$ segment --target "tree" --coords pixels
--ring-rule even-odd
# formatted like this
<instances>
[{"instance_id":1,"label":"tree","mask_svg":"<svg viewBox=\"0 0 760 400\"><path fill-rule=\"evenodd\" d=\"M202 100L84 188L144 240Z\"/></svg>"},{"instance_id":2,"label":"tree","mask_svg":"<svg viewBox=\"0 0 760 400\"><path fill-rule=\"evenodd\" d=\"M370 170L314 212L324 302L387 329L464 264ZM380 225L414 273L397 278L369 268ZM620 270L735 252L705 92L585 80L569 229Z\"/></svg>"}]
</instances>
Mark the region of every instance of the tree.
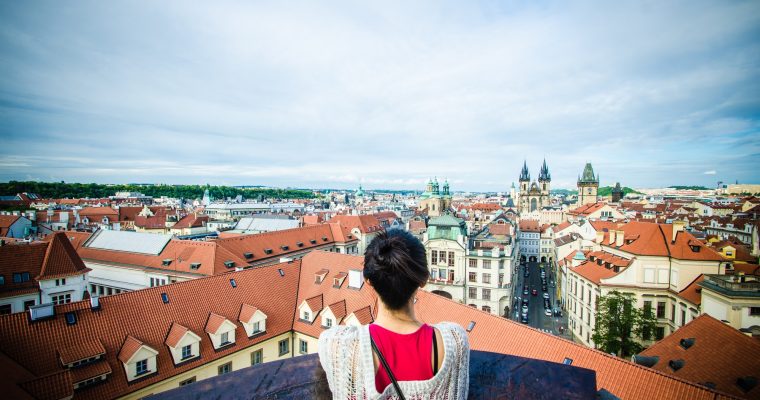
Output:
<instances>
[{"instance_id":1,"label":"tree","mask_svg":"<svg viewBox=\"0 0 760 400\"><path fill-rule=\"evenodd\" d=\"M598 348L608 353L614 353L621 357L626 358L641 351L643 347L637 339L647 339L655 329L656 321L650 310L644 310L634 307L635 298L633 294L613 291L604 296L599 297L597 303L597 312L592 339Z\"/></svg>"}]
</instances>

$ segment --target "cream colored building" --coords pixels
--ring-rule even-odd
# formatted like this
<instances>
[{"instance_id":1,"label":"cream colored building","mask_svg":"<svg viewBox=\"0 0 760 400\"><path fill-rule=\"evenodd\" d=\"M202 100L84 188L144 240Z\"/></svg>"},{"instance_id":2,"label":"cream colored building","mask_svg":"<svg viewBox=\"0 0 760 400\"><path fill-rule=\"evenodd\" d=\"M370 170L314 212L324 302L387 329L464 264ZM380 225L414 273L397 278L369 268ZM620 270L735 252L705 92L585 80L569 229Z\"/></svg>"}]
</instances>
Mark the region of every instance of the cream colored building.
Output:
<instances>
[{"instance_id":1,"label":"cream colored building","mask_svg":"<svg viewBox=\"0 0 760 400\"><path fill-rule=\"evenodd\" d=\"M719 320L725 321L735 329L760 329L760 280L758 276L741 274L733 275L718 275L710 274L700 283L702 299L702 311Z\"/></svg>"}]
</instances>

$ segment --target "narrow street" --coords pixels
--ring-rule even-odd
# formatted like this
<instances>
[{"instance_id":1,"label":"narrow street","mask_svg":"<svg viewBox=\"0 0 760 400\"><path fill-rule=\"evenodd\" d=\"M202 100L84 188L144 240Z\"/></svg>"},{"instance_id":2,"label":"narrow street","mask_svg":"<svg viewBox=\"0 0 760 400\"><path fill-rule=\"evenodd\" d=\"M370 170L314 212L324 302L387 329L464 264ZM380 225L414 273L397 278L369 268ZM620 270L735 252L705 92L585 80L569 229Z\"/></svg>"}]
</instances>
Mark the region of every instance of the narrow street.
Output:
<instances>
[{"instance_id":1,"label":"narrow street","mask_svg":"<svg viewBox=\"0 0 760 400\"><path fill-rule=\"evenodd\" d=\"M528 298L528 325L535 328L547 331L556 335L560 335L560 326L562 326L564 335L563 336L567 335L567 326L566 315L556 316L554 310L559 309L554 293L554 289L552 285L556 283L551 273L549 268L541 269L539 262L528 262L526 265L518 267L517 272L514 278L515 286L515 292L513 298L517 300L513 305L511 318L519 322L522 320L522 299ZM544 293L549 293L549 304L551 305L552 315L545 315L545 310ZM546 270L546 275L547 291L542 290L541 273L542 270ZM524 288L527 284L527 296L524 292ZM526 268L529 273L528 277L525 277ZM537 292L533 296L533 290Z\"/></svg>"}]
</instances>

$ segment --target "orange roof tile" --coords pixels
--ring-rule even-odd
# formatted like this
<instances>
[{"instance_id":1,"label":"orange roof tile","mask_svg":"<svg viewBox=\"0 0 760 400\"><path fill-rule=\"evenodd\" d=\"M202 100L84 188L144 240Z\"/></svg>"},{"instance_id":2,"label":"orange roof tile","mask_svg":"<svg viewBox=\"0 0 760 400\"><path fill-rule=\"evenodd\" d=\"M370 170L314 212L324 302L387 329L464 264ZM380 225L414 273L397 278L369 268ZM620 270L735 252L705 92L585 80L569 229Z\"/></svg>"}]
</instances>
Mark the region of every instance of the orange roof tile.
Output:
<instances>
[{"instance_id":1,"label":"orange roof tile","mask_svg":"<svg viewBox=\"0 0 760 400\"><path fill-rule=\"evenodd\" d=\"M701 293L702 287L698 284L704 280L704 274L700 274L697 278L688 285L681 291L678 294L679 296L695 305L699 306L701 303Z\"/></svg>"},{"instance_id":2,"label":"orange roof tile","mask_svg":"<svg viewBox=\"0 0 760 400\"><path fill-rule=\"evenodd\" d=\"M118 354L117 358L123 363L127 363L138 350L143 346L143 342L128 334Z\"/></svg>"},{"instance_id":3,"label":"orange roof tile","mask_svg":"<svg viewBox=\"0 0 760 400\"><path fill-rule=\"evenodd\" d=\"M189 330L189 329L177 323L173 323L170 329L166 339L165 344L173 348L177 346L177 345Z\"/></svg>"},{"instance_id":4,"label":"orange roof tile","mask_svg":"<svg viewBox=\"0 0 760 400\"><path fill-rule=\"evenodd\" d=\"M109 374L113 371L107 361L102 360L97 362L80 367L72 369L71 372L71 377L72 383L76 383L81 382L94 377Z\"/></svg>"},{"instance_id":5,"label":"orange roof tile","mask_svg":"<svg viewBox=\"0 0 760 400\"><path fill-rule=\"evenodd\" d=\"M69 399L74 395L73 384L69 371L59 371L24 382L20 383L19 386L36 399L39 400L52 400Z\"/></svg>"},{"instance_id":6,"label":"orange roof tile","mask_svg":"<svg viewBox=\"0 0 760 400\"><path fill-rule=\"evenodd\" d=\"M105 354L105 349L99 339L95 338L80 338L75 344L58 350L59 355L62 364L69 364L99 355Z\"/></svg>"},{"instance_id":7,"label":"orange roof tile","mask_svg":"<svg viewBox=\"0 0 760 400\"><path fill-rule=\"evenodd\" d=\"M712 381L716 390L745 398L760 398L760 384L746 392L737 385L737 378L754 375L755 379L760 378L760 342L717 320L707 314L703 314L653 345L640 354L644 356L659 356L659 361L652 368L665 374L672 375L699 384ZM669 365L670 360L683 360L684 364L680 369L674 370ZM687 348L682 347L682 339L694 339L693 344Z\"/></svg>"},{"instance_id":8,"label":"orange roof tile","mask_svg":"<svg viewBox=\"0 0 760 400\"><path fill-rule=\"evenodd\" d=\"M219 329L224 323L224 322L228 320L224 317L215 313L211 312L205 327L205 332L212 334L216 334Z\"/></svg>"},{"instance_id":9,"label":"orange roof tile","mask_svg":"<svg viewBox=\"0 0 760 400\"><path fill-rule=\"evenodd\" d=\"M258 310L258 308L249 304L245 303L246 304L242 304L238 320L244 323L249 323Z\"/></svg>"},{"instance_id":10,"label":"orange roof tile","mask_svg":"<svg viewBox=\"0 0 760 400\"><path fill-rule=\"evenodd\" d=\"M338 323L347 315L346 308L346 303L344 299L329 305L328 307L331 311L335 317Z\"/></svg>"},{"instance_id":11,"label":"orange roof tile","mask_svg":"<svg viewBox=\"0 0 760 400\"><path fill-rule=\"evenodd\" d=\"M350 229L358 228L364 234L376 232L380 231L384 229L381 224L375 216L371 215L336 215L328 222L338 223Z\"/></svg>"},{"instance_id":12,"label":"orange roof tile","mask_svg":"<svg viewBox=\"0 0 760 400\"><path fill-rule=\"evenodd\" d=\"M315 314L322 310L323 306L323 298L322 294L320 294L305 300L306 303L310 310Z\"/></svg>"},{"instance_id":13,"label":"orange roof tile","mask_svg":"<svg viewBox=\"0 0 760 400\"><path fill-rule=\"evenodd\" d=\"M45 255L39 275L34 278L38 280L44 280L76 275L80 275L91 271L85 265L73 247L65 232L57 232L48 237L48 244Z\"/></svg>"}]
</instances>

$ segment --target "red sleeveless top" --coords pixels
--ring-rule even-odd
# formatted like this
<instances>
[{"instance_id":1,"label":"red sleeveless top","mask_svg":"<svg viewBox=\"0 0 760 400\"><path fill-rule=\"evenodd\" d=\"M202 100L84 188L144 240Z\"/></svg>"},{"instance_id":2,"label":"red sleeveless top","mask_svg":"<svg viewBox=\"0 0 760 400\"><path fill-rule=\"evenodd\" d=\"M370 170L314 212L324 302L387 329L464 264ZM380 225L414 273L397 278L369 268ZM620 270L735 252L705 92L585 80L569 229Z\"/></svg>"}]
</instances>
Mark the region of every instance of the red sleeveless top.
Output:
<instances>
[{"instance_id":1,"label":"red sleeveless top","mask_svg":"<svg viewBox=\"0 0 760 400\"><path fill-rule=\"evenodd\" d=\"M432 336L435 332L431 326L424 324L415 332L408 334L402 334L396 333L374 324L369 324L369 333L398 381L427 380L433 378L432 355ZM381 363L375 377L376 390L380 393L392 383Z\"/></svg>"}]
</instances>

